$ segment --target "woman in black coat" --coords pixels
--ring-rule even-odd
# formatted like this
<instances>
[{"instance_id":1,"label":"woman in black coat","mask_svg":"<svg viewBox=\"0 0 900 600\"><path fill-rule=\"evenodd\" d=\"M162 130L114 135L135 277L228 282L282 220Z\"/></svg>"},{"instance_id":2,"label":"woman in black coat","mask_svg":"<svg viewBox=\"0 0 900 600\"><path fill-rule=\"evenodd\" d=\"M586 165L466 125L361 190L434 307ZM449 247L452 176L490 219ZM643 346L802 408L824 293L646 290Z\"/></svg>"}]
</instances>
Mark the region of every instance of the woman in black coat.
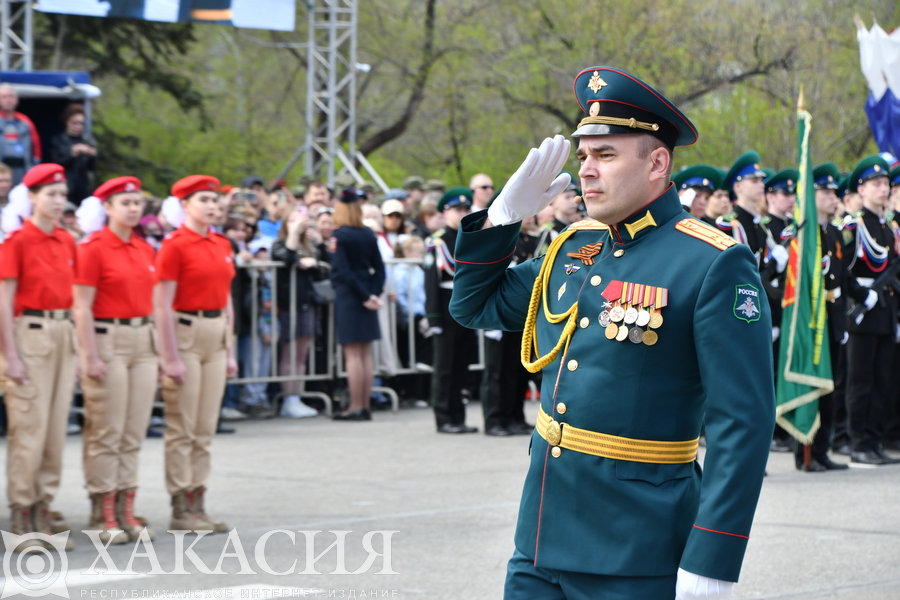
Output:
<instances>
[{"instance_id":1,"label":"woman in black coat","mask_svg":"<svg viewBox=\"0 0 900 600\"><path fill-rule=\"evenodd\" d=\"M331 276L336 298L335 311L338 341L343 345L351 402L346 412L334 416L335 420L371 420L369 405L374 374L374 369L370 343L381 338L377 312L381 305L380 297L385 283L385 269L374 233L363 225L360 199L365 197L363 193L350 189L344 191L335 209L333 219L335 228L330 242L332 271Z\"/></svg>"},{"instance_id":2,"label":"woman in black coat","mask_svg":"<svg viewBox=\"0 0 900 600\"><path fill-rule=\"evenodd\" d=\"M77 206L86 198L90 196L93 189L93 178L95 166L96 148L93 139L84 133L86 121L84 109L81 104L70 104L64 112L61 119L65 127L64 131L53 137L49 148L50 161L63 166L66 171L66 179L68 183L68 200Z\"/></svg>"}]
</instances>

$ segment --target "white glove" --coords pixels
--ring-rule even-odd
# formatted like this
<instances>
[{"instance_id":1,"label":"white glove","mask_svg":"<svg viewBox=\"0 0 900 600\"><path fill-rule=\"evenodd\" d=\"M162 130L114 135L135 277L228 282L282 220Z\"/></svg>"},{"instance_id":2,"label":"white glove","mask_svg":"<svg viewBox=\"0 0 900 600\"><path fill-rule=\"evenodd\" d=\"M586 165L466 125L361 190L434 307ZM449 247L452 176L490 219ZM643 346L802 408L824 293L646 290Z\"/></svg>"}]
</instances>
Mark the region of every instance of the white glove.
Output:
<instances>
[{"instance_id":1,"label":"white glove","mask_svg":"<svg viewBox=\"0 0 900 600\"><path fill-rule=\"evenodd\" d=\"M687 210L689 210L696 196L696 190L693 188L689 188L679 193L680 200L683 207Z\"/></svg>"},{"instance_id":2,"label":"white glove","mask_svg":"<svg viewBox=\"0 0 900 600\"><path fill-rule=\"evenodd\" d=\"M728 598L732 595L733 587L733 583L719 580L712 579L694 574L679 568L677 574L675 600L724 600Z\"/></svg>"},{"instance_id":3,"label":"white glove","mask_svg":"<svg viewBox=\"0 0 900 600\"><path fill-rule=\"evenodd\" d=\"M775 245L770 251L770 257L776 261L777 271L778 273L782 273L785 269L787 265L789 257L789 254L786 248L780 245Z\"/></svg>"},{"instance_id":4,"label":"white glove","mask_svg":"<svg viewBox=\"0 0 900 600\"><path fill-rule=\"evenodd\" d=\"M521 221L536 215L549 205L551 201L569 185L571 178L568 174L557 175L568 160L570 151L570 142L559 134L552 138L546 138L537 150L532 148L523 163L507 182L500 194L488 209L488 217L493 225L500 226Z\"/></svg>"},{"instance_id":5,"label":"white glove","mask_svg":"<svg viewBox=\"0 0 900 600\"><path fill-rule=\"evenodd\" d=\"M484 330L484 337L498 342L502 340L503 331L499 330Z\"/></svg>"},{"instance_id":6,"label":"white glove","mask_svg":"<svg viewBox=\"0 0 900 600\"><path fill-rule=\"evenodd\" d=\"M846 345L849 339L849 334L846 330L843 335L843 338L840 344L842 345Z\"/></svg>"},{"instance_id":7,"label":"white glove","mask_svg":"<svg viewBox=\"0 0 900 600\"><path fill-rule=\"evenodd\" d=\"M867 297L864 301L864 304L867 310L871 310L876 304L878 300L878 295L876 291L869 289Z\"/></svg>"},{"instance_id":8,"label":"white glove","mask_svg":"<svg viewBox=\"0 0 900 600\"><path fill-rule=\"evenodd\" d=\"M444 332L443 331L442 327L431 327L424 335L423 333L423 337L428 338L432 337L434 335L440 335Z\"/></svg>"},{"instance_id":9,"label":"white glove","mask_svg":"<svg viewBox=\"0 0 900 600\"><path fill-rule=\"evenodd\" d=\"M779 339L780 335L780 327L775 326L773 327L772 328L772 337L773 343Z\"/></svg>"}]
</instances>

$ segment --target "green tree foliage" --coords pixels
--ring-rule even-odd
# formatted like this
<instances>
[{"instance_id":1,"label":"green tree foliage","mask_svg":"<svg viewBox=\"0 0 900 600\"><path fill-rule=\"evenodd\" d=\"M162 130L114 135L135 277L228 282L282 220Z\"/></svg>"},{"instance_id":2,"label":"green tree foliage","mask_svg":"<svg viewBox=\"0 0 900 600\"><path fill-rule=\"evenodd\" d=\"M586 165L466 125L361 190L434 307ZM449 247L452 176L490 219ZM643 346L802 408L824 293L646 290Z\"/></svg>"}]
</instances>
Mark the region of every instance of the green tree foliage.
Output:
<instances>
[{"instance_id":1,"label":"green tree foliage","mask_svg":"<svg viewBox=\"0 0 900 600\"><path fill-rule=\"evenodd\" d=\"M813 118L813 161L835 160L846 169L860 156L876 150L862 109L868 92L860 70L853 15L858 11L870 24L873 17L886 27L900 23L900 9L894 0L632 0L425 0L360 0L358 62L371 64L371 72L359 74L358 142L389 185L396 186L407 173L442 178L450 184L465 183L476 172L488 172L499 185L515 169L530 147L547 135L571 133L581 116L572 94L572 80L581 69L595 65L616 65L653 84L683 109L700 130L700 143L676 152L677 166L701 162L724 166L749 147L759 150L766 165L781 168L795 161L795 105L801 85ZM175 25L43 15L38 17L40 66L89 69L104 93L95 110L101 147L116 151L104 153L104 175L134 172L160 188L191 172L207 172L233 183L251 171L272 178L305 139L306 5L298 2L297 31L289 33L242 30L217 26ZM303 171L299 164L288 173L292 183Z\"/></svg>"}]
</instances>

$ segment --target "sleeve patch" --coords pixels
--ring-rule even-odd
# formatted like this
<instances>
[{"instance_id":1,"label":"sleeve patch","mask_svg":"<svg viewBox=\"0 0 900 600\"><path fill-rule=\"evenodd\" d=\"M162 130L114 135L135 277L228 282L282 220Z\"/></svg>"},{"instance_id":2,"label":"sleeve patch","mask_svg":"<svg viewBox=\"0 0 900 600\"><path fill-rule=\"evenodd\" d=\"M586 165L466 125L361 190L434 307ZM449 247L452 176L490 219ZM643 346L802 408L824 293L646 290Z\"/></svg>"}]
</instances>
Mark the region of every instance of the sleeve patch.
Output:
<instances>
[{"instance_id":1,"label":"sleeve patch","mask_svg":"<svg viewBox=\"0 0 900 600\"><path fill-rule=\"evenodd\" d=\"M721 250L724 250L737 244L736 240L730 236L696 219L690 218L686 218L676 224L675 229L697 239L701 240Z\"/></svg>"}]
</instances>

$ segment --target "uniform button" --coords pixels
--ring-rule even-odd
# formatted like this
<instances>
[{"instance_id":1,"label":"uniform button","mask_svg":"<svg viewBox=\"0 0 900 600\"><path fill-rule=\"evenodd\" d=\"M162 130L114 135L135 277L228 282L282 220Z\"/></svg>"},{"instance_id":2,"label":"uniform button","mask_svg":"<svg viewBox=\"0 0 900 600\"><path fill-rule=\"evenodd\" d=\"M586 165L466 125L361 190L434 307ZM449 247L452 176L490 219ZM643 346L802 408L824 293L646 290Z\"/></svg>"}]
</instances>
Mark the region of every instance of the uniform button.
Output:
<instances>
[{"instance_id":1,"label":"uniform button","mask_svg":"<svg viewBox=\"0 0 900 600\"><path fill-rule=\"evenodd\" d=\"M575 371L578 367L578 361L573 359L568 362L567 366L568 370L573 371Z\"/></svg>"},{"instance_id":2,"label":"uniform button","mask_svg":"<svg viewBox=\"0 0 900 600\"><path fill-rule=\"evenodd\" d=\"M835 275L834 274L830 274L830 277L832 280L835 279Z\"/></svg>"},{"instance_id":3,"label":"uniform button","mask_svg":"<svg viewBox=\"0 0 900 600\"><path fill-rule=\"evenodd\" d=\"M602 279L599 275L595 275L591 277L590 282L592 286L598 286L602 283Z\"/></svg>"},{"instance_id":4,"label":"uniform button","mask_svg":"<svg viewBox=\"0 0 900 600\"><path fill-rule=\"evenodd\" d=\"M583 328L587 328L591 320L587 317L583 317L580 321L580 327Z\"/></svg>"},{"instance_id":5,"label":"uniform button","mask_svg":"<svg viewBox=\"0 0 900 600\"><path fill-rule=\"evenodd\" d=\"M619 257L623 256L625 252L624 249L619 249L615 251L614 254L615 257Z\"/></svg>"},{"instance_id":6,"label":"uniform button","mask_svg":"<svg viewBox=\"0 0 900 600\"><path fill-rule=\"evenodd\" d=\"M557 446L553 447L551 451L551 455L555 458L559 458L561 455L561 449Z\"/></svg>"},{"instance_id":7,"label":"uniform button","mask_svg":"<svg viewBox=\"0 0 900 600\"><path fill-rule=\"evenodd\" d=\"M559 414L565 414L567 410L567 406L563 402L559 402L561 403L558 403L556 409Z\"/></svg>"}]
</instances>

